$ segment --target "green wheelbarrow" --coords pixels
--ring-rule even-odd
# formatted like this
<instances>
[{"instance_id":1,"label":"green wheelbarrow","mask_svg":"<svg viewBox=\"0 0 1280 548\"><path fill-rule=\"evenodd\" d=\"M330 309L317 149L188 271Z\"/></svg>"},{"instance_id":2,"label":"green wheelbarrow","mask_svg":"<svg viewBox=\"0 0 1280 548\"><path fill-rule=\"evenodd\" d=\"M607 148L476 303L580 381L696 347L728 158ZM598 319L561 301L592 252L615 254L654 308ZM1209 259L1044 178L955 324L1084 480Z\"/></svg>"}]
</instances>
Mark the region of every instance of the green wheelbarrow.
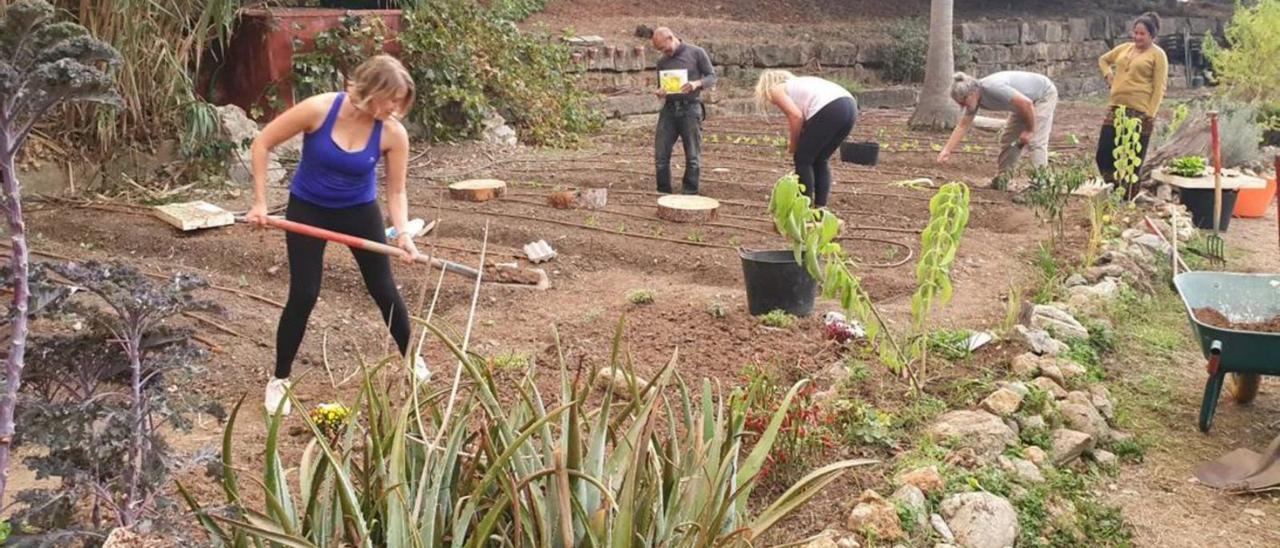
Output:
<instances>
[{"instance_id":1,"label":"green wheelbarrow","mask_svg":"<svg viewBox=\"0 0 1280 548\"><path fill-rule=\"evenodd\" d=\"M1174 284L1186 307L1192 329L1198 337L1207 365L1208 376L1199 415L1199 430L1209 432L1226 374L1232 375L1231 394L1238 404L1247 404L1256 397L1262 375L1280 375L1280 334L1222 328L1206 324L1196 317L1195 310L1202 308L1213 308L1234 321L1263 321L1280 315L1280 274L1254 274L1215 272L1185 272L1174 277Z\"/></svg>"}]
</instances>

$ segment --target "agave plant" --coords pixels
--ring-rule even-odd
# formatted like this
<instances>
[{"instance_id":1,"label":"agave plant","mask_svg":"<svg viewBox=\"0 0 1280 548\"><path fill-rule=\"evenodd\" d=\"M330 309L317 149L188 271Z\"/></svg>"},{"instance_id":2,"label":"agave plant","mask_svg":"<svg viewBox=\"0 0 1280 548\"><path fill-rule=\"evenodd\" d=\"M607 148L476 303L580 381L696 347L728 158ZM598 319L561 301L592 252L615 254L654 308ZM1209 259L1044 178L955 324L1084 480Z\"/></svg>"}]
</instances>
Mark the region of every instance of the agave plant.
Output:
<instances>
[{"instance_id":1,"label":"agave plant","mask_svg":"<svg viewBox=\"0 0 1280 548\"><path fill-rule=\"evenodd\" d=\"M269 418L265 466L260 479L264 508L247 506L232 460L238 405L224 431L223 454L225 509L204 508L179 487L201 524L217 542L232 546L260 546L269 543L293 547L362 546L368 547L575 546L603 547L748 545L852 467L876 462L872 460L845 460L814 470L753 516L746 504L793 397L806 381L793 385L763 433L746 448L744 399L737 390L726 396L706 379L695 396L675 372L676 352L649 383L639 383L619 350L625 323L620 319L614 336L611 365L628 371L629 393L622 399L607 391L598 406L588 406L588 389L597 373L570 372L560 355L560 402L551 406L529 376L516 388L516 401L503 403L482 358L465 353L435 326L426 325L454 354L470 384L462 394L451 390L430 393L396 377L392 387L378 385L385 362L365 369L362 387L340 440L330 437L306 414L301 415L313 434L297 466L297 491L289 485L279 445L280 416ZM397 405L390 394L398 394L404 402ZM457 410L441 409L453 400Z\"/></svg>"}]
</instances>

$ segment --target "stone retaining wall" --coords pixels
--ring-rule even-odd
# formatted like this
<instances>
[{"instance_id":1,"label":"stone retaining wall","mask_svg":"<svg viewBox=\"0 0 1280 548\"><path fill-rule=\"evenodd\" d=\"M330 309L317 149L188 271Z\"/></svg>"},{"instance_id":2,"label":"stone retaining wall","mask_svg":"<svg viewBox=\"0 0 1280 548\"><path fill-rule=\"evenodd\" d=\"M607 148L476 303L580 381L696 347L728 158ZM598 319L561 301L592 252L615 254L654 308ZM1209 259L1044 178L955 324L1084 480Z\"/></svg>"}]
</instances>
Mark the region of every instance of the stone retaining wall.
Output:
<instances>
[{"instance_id":1,"label":"stone retaining wall","mask_svg":"<svg viewBox=\"0 0 1280 548\"><path fill-rule=\"evenodd\" d=\"M1097 58L1115 45L1128 40L1130 17L1102 15L1089 18L1074 18L1052 21L1002 20L964 22L955 26L956 40L967 44L970 51L965 70L979 76L1002 70L1026 70L1044 73L1055 80L1062 96L1070 97L1102 92L1107 88L1096 67ZM875 85L885 61L884 40L877 42L815 42L791 44L762 44L711 41L697 43L708 51L722 80L719 91L707 99L713 103L724 96L747 96L761 69L782 68L809 73L820 73L829 78ZM659 55L648 47L636 45L572 46L588 87L610 93L647 89L653 85L651 71ZM1205 18L1167 18L1160 39L1179 42L1184 33L1201 38L1207 31L1221 37L1225 20ZM1182 56L1171 52L1170 86L1173 90L1187 85ZM872 90L880 94L904 95L901 90ZM897 99L880 106L897 106ZM867 101L857 93L865 109Z\"/></svg>"}]
</instances>

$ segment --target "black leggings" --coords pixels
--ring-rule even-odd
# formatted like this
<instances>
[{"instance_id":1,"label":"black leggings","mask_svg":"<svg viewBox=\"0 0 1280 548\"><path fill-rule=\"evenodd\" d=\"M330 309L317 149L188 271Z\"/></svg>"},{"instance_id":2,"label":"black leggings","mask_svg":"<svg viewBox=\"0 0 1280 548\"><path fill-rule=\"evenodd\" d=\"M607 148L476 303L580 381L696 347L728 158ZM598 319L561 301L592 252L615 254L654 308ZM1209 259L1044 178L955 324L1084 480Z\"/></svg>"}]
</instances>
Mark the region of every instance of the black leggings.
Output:
<instances>
[{"instance_id":1,"label":"black leggings","mask_svg":"<svg viewBox=\"0 0 1280 548\"><path fill-rule=\"evenodd\" d=\"M323 270L323 257L327 241L290 232L285 234L290 270L290 284L288 300L280 319L277 334L276 378L287 378L305 332L307 322L320 293ZM370 295L376 301L402 356L407 352L411 329L406 308L393 279L389 257L373 252L351 248ZM381 212L376 202L340 209L325 208L290 196L285 219L383 243L385 238Z\"/></svg>"},{"instance_id":2,"label":"black leggings","mask_svg":"<svg viewBox=\"0 0 1280 548\"><path fill-rule=\"evenodd\" d=\"M804 186L806 195L812 199L815 206L826 207L832 182L832 178L828 160L852 130L857 116L857 110L852 98L843 97L828 104L804 124L799 137L794 155L795 169L800 181Z\"/></svg>"}]
</instances>

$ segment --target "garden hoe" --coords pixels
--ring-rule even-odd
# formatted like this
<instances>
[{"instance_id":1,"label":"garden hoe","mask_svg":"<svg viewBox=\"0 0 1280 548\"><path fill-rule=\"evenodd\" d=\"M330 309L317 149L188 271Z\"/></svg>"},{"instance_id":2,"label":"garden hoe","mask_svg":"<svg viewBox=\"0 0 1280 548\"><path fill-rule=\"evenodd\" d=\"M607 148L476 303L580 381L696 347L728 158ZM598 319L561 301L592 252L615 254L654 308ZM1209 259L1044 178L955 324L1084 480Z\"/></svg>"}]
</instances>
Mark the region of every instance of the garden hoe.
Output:
<instances>
[{"instance_id":1,"label":"garden hoe","mask_svg":"<svg viewBox=\"0 0 1280 548\"><path fill-rule=\"evenodd\" d=\"M217 206L203 201L160 206L156 208L156 216L185 232L199 229L226 226L245 220ZM395 257L403 257L406 252L398 247L291 221L274 216L268 218L268 226L303 235L326 240L351 247ZM508 265L495 265L486 269L485 278L496 283L517 287L532 287L543 290L549 287L549 279L544 269L531 269ZM475 280L481 274L475 268L422 254L416 261ZM417 233L429 232L436 224L427 222L419 231L415 223L411 223L410 229Z\"/></svg>"}]
</instances>

